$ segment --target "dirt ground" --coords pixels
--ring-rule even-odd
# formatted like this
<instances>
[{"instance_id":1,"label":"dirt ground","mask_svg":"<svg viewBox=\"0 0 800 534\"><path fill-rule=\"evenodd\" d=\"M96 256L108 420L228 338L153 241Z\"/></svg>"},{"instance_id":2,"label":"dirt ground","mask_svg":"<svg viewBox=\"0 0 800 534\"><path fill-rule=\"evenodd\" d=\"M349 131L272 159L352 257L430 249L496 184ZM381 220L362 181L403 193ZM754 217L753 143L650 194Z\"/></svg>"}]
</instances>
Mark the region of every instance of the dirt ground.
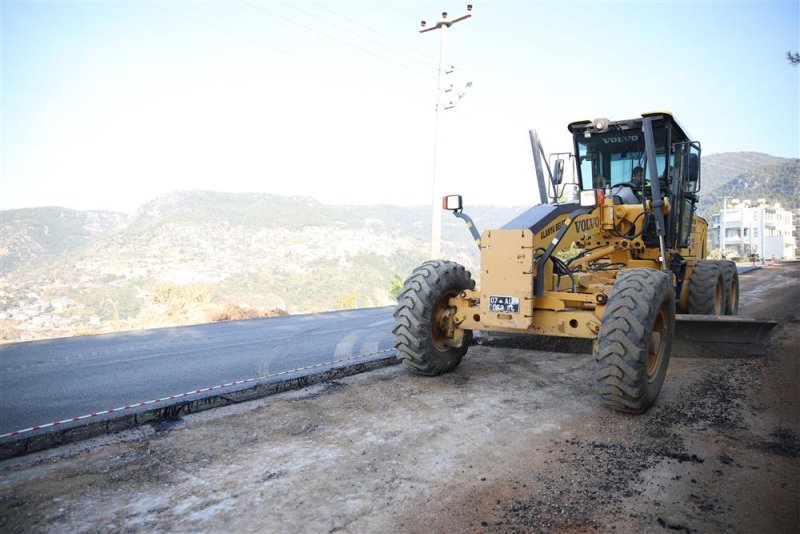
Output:
<instances>
[{"instance_id":1,"label":"dirt ground","mask_svg":"<svg viewBox=\"0 0 800 534\"><path fill-rule=\"evenodd\" d=\"M768 357L744 359L672 358L664 388L655 406L643 416L621 415L599 405L593 392L591 356L474 346L456 372L434 379L411 376L400 365L303 390L197 414L0 463L0 532L198 532L719 532L800 532L800 359L800 264L782 264L742 276L741 314L780 320Z\"/></svg>"}]
</instances>

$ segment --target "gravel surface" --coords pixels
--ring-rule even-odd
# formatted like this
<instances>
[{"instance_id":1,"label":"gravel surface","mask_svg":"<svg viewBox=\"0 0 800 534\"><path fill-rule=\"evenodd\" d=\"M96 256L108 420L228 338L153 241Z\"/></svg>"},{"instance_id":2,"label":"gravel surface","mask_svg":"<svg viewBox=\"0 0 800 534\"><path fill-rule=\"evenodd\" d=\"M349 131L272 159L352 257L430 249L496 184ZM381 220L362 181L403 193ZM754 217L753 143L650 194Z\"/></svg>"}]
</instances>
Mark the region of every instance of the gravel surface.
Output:
<instances>
[{"instance_id":1,"label":"gravel surface","mask_svg":"<svg viewBox=\"0 0 800 534\"><path fill-rule=\"evenodd\" d=\"M188 532L670 532L800 532L800 440L798 347L800 343L800 264L783 264L742 275L741 314L781 320L767 357L745 359L673 358L660 398L649 412L640 416L619 414L600 407L593 392L591 355L530 350L504 346L473 346L457 371L434 379L412 376L400 367L391 367L302 390L193 415L10 460L0 463L0 532Z\"/></svg>"}]
</instances>

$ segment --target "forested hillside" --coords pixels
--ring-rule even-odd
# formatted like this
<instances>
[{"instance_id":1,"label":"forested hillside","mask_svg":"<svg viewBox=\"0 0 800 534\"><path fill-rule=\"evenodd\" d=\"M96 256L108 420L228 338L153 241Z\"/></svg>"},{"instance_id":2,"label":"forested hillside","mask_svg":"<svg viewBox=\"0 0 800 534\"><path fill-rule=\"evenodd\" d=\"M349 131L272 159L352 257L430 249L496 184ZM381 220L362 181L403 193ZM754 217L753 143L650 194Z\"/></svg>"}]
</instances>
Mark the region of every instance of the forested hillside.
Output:
<instances>
[{"instance_id":1,"label":"forested hillside","mask_svg":"<svg viewBox=\"0 0 800 534\"><path fill-rule=\"evenodd\" d=\"M124 222L127 216L120 213L97 211L79 211L56 207L43 207L0 211L0 276L21 266L27 266L38 260L58 255L84 245Z\"/></svg>"},{"instance_id":2,"label":"forested hillside","mask_svg":"<svg viewBox=\"0 0 800 534\"><path fill-rule=\"evenodd\" d=\"M26 211L26 223L13 213L18 235L51 235L56 231L76 238L52 244L42 254L21 253L32 247L14 248L33 239L14 239L5 257L20 258L8 263L5 275L0 278L0 324L5 340L203 321L264 313L295 313L392 304L392 289L429 255L430 208L387 206L330 206L305 197L282 197L260 194L234 194L187 190L154 200L127 218L115 213L105 230L98 228L97 215L89 214L82 219L65 209L64 219L50 208ZM442 254L478 271L478 250L462 221L444 214ZM524 209L474 206L469 209L479 227L499 226ZM55 226L54 221L73 221ZM86 220L86 228L75 221Z\"/></svg>"},{"instance_id":3,"label":"forested hillside","mask_svg":"<svg viewBox=\"0 0 800 534\"><path fill-rule=\"evenodd\" d=\"M719 154L703 157L702 164L702 184L700 210L701 215L708 216L721 210L723 196L733 198L757 200L762 197L771 203L778 201L786 209L800 209L800 159L780 158L763 154L746 152Z\"/></svg>"}]
</instances>

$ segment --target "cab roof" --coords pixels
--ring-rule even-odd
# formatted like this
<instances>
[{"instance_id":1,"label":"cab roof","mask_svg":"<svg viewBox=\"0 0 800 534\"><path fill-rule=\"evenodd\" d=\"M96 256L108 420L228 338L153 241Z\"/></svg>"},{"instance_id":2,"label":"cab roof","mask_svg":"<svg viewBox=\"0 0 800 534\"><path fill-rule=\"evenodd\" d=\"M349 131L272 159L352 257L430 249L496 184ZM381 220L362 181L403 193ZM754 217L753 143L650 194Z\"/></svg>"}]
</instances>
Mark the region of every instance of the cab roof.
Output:
<instances>
[{"instance_id":1,"label":"cab roof","mask_svg":"<svg viewBox=\"0 0 800 534\"><path fill-rule=\"evenodd\" d=\"M671 125L673 130L681 137L686 140L692 140L687 132L673 116L671 112L665 111L657 111L644 113L640 118L627 119L618 121L611 121L607 119L583 120L572 122L568 124L568 130L573 134L581 134L588 130L590 133L603 133L610 129L615 130L620 130L637 129L641 128L643 118L653 118L656 124L662 123Z\"/></svg>"}]
</instances>

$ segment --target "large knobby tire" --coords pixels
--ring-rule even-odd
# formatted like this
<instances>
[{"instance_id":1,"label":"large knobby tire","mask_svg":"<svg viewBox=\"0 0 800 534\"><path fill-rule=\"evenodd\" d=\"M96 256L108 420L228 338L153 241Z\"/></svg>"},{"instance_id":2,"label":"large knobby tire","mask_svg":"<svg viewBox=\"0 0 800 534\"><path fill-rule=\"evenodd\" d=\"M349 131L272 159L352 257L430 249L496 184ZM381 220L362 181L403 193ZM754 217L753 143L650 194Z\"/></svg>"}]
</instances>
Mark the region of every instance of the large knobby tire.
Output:
<instances>
[{"instance_id":1,"label":"large knobby tire","mask_svg":"<svg viewBox=\"0 0 800 534\"><path fill-rule=\"evenodd\" d=\"M595 384L602 402L613 410L639 414L645 412L655 401L662 387L669 363L675 326L675 292L670 275L655 270L638 268L623 271L617 278L608 299L603 316L598 338L594 341L595 373Z\"/></svg>"},{"instance_id":2,"label":"large knobby tire","mask_svg":"<svg viewBox=\"0 0 800 534\"><path fill-rule=\"evenodd\" d=\"M447 314L450 309L448 300L466 289L474 289L475 283L463 266L455 262L440 260L433 260L424 263L415 269L404 285L397 299L398 303L394 312L394 345L398 351L398 356L412 372L422 375L434 376L450 371L459 365L472 339L472 331L465 331L459 346L451 346L447 344L447 333L442 327L442 323L447 321Z\"/></svg>"},{"instance_id":3,"label":"large knobby tire","mask_svg":"<svg viewBox=\"0 0 800 534\"><path fill-rule=\"evenodd\" d=\"M722 269L725 286L725 300L724 315L738 315L739 301L739 282L738 271L735 263L728 260L720 260L719 263Z\"/></svg>"},{"instance_id":4,"label":"large knobby tire","mask_svg":"<svg viewBox=\"0 0 800 534\"><path fill-rule=\"evenodd\" d=\"M695 264L689 283L688 296L688 314L714 315L723 315L725 311L726 301L725 281L722 267L718 261L700 261Z\"/></svg>"}]
</instances>

